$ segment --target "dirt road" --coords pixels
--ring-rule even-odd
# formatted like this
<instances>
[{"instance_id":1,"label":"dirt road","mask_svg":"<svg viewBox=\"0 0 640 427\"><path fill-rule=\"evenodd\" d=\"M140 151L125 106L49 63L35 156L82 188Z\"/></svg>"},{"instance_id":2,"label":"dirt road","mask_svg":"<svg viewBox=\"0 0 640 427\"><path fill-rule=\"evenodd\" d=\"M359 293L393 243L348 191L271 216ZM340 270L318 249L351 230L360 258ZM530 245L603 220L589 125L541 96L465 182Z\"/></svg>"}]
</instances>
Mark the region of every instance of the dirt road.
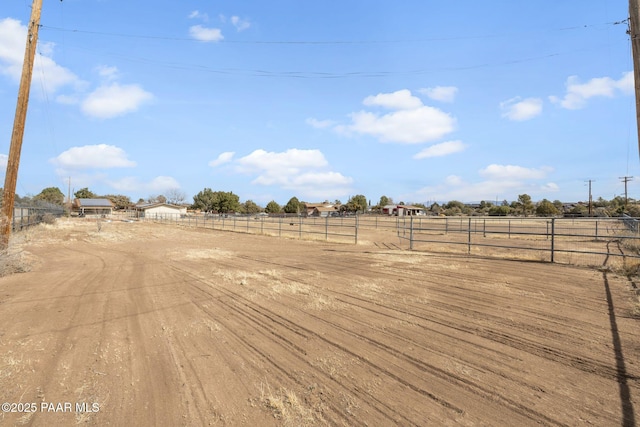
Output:
<instances>
[{"instance_id":1,"label":"dirt road","mask_svg":"<svg viewBox=\"0 0 640 427\"><path fill-rule=\"evenodd\" d=\"M104 224L100 233L91 221L64 222L22 234L17 244L29 254L32 271L0 279L0 401L9 403L0 415L1 425L63 426L78 424L123 426L274 425L424 426L429 425L495 426L562 425L634 426L640 423L640 321L632 316L638 305L631 281L615 272L545 264L407 252L384 242L384 233L364 237L365 244L354 245L311 242L147 224L115 222Z\"/></svg>"}]
</instances>

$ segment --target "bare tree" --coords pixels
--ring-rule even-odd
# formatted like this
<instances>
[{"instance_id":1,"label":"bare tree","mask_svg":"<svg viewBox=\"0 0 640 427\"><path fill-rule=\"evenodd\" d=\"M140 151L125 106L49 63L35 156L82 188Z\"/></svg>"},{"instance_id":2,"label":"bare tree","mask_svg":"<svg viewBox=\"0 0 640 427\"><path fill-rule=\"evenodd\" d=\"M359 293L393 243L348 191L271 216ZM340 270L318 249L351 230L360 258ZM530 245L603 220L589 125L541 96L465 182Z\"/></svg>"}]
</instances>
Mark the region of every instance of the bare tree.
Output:
<instances>
[{"instance_id":1,"label":"bare tree","mask_svg":"<svg viewBox=\"0 0 640 427\"><path fill-rule=\"evenodd\" d=\"M171 204L178 205L183 204L186 199L186 193L183 191L177 188L172 188L166 191L167 202Z\"/></svg>"}]
</instances>

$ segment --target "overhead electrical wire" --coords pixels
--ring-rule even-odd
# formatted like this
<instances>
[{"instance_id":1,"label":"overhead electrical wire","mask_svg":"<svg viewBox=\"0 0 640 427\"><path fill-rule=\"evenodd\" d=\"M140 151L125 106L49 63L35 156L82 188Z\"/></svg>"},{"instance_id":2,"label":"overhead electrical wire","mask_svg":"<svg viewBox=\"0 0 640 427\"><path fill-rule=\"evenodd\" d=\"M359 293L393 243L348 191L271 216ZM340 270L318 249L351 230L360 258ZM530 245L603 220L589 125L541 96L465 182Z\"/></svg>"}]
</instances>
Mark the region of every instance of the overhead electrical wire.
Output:
<instances>
[{"instance_id":1,"label":"overhead electrical wire","mask_svg":"<svg viewBox=\"0 0 640 427\"><path fill-rule=\"evenodd\" d=\"M494 38L513 37L513 34L494 34L492 35L475 35L444 37L436 37L420 39L376 40L278 40L230 40L224 39L214 42L218 44L229 44L268 45L272 44L287 45L329 45L384 44L419 43L442 41L453 41L469 39L481 39ZM202 43L202 41L192 37L184 37L119 33L94 31L77 29L72 29L42 25L39 28L54 31L115 37L138 39L163 40L194 42ZM593 24L535 31L534 33L556 31L565 31L582 30L588 28L625 24L628 20L627 19L619 21Z\"/></svg>"}]
</instances>

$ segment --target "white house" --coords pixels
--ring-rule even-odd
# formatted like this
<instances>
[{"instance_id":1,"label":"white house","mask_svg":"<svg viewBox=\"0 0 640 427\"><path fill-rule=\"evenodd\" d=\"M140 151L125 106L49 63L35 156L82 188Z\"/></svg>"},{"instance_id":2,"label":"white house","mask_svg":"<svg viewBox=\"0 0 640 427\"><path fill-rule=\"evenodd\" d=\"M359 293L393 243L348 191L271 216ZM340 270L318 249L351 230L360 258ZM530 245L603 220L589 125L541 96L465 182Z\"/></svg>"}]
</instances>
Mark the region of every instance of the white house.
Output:
<instances>
[{"instance_id":1,"label":"white house","mask_svg":"<svg viewBox=\"0 0 640 427\"><path fill-rule=\"evenodd\" d=\"M174 218L183 216L187 214L187 206L180 206L163 203L152 203L150 204L146 204L136 205L136 210L138 213L138 217L143 218L155 219L166 218Z\"/></svg>"},{"instance_id":2,"label":"white house","mask_svg":"<svg viewBox=\"0 0 640 427\"><path fill-rule=\"evenodd\" d=\"M394 216L408 216L425 215L426 213L424 208L416 206L408 205L385 205L382 210L383 214Z\"/></svg>"}]
</instances>

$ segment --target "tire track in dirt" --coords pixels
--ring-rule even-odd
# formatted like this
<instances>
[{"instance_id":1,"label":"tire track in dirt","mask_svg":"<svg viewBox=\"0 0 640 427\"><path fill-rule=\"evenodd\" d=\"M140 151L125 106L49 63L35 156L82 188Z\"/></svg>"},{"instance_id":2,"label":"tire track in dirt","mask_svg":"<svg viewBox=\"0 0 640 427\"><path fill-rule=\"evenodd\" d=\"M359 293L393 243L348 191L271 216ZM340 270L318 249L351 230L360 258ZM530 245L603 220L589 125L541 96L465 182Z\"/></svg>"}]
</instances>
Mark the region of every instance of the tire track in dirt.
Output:
<instances>
[{"instance_id":1,"label":"tire track in dirt","mask_svg":"<svg viewBox=\"0 0 640 427\"><path fill-rule=\"evenodd\" d=\"M204 284L207 288L197 287L193 282L189 284L201 293L198 297L207 296L215 300L220 308L220 304L232 314L243 317L249 330L261 330L266 340L258 340L264 345L276 338L279 342L279 346L284 349L287 355L294 358L335 384L339 385L344 393L354 393L353 389L310 364L308 360L306 350L296 345L291 345L292 341L266 326L269 322L260 320L247 314L246 309L250 309L267 320L278 324L294 334L306 338L310 336L319 337L316 333L296 324L294 324L270 311L266 310L267 314L263 313L264 309L258 305L234 292L216 285L192 272L174 265L174 269L190 276ZM262 359L270 364L291 381L303 388L307 387L296 376L292 375L286 364L277 362L265 351L261 349L247 338L234 332L230 325L224 325L231 331L238 341L252 353L258 354ZM372 400L376 404L368 407L391 422L396 423L400 420L411 425L419 425L391 407L385 402L367 394L363 401ZM209 316L216 318L221 324L220 311L205 307L194 298L194 304ZM343 411L327 401L323 403L329 406L334 414L334 418L339 419L344 416ZM228 302L223 298L213 296L207 289L213 288L227 297ZM338 345L331 344L336 348L355 356L352 352ZM231 304L239 299L247 303L242 305ZM349 419L359 425L367 425L356 420ZM334 420L335 425L340 424ZM384 372L383 368L378 370ZM382 408L387 409L386 413Z\"/></svg>"},{"instance_id":2,"label":"tire track in dirt","mask_svg":"<svg viewBox=\"0 0 640 427\"><path fill-rule=\"evenodd\" d=\"M400 358L417 368L422 372L428 372L444 381L440 388L445 390L451 383L467 390L480 397L481 401L496 400L496 393L475 383L468 381L463 378L452 376L448 373L434 366L425 363L405 353L396 350L392 347L368 336L356 333L349 328L308 313L305 314L326 325L331 329L336 329L361 341L367 342L371 345L384 351L396 358ZM452 409L460 414L464 412L461 408L457 408L442 398L417 386L402 381L401 376L405 377L406 375L397 375L382 367L380 363L375 364L335 342L320 337L329 344L346 352L408 386L413 390L439 403L447 408ZM507 397L498 395L504 408L508 408L530 420L535 420L553 425L565 425L560 422L547 417L543 414L532 410ZM251 302L236 292L232 292L234 300L244 300L248 306ZM272 311L267 310L270 314L267 318L273 320L273 316L280 317L281 322L290 322ZM394 364L392 359L385 362L390 365ZM227 267L231 268L235 265L228 263ZM410 373L408 377L415 377ZM260 310L266 310L263 306ZM219 260L216 264L220 264Z\"/></svg>"},{"instance_id":3,"label":"tire track in dirt","mask_svg":"<svg viewBox=\"0 0 640 427\"><path fill-rule=\"evenodd\" d=\"M593 359L580 357L576 357L566 352L557 349L553 349L533 341L517 338L512 338L507 334L502 334L492 331L484 331L478 328L458 327L459 330L474 335L478 335L495 342L503 344L518 351L526 352L532 355L542 357L553 362L563 363L567 366L598 375L608 379L616 379L619 374L608 365ZM277 264L283 267L289 267L285 264L270 261L265 262L271 265ZM424 320L431 321L432 319L421 317ZM313 285L307 282L299 282L308 285ZM450 327L450 319L446 325ZM259 261L258 259L252 258L253 261ZM445 320L443 319L442 325L445 325ZM289 276L287 280L293 280ZM332 262L331 267L336 265ZM514 405L518 406L517 401Z\"/></svg>"},{"instance_id":4,"label":"tire track in dirt","mask_svg":"<svg viewBox=\"0 0 640 427\"><path fill-rule=\"evenodd\" d=\"M461 317L458 322L457 330L474 335L479 335L485 338L528 353L542 357L554 362L562 362L566 365L576 368L585 372L593 373L609 379L618 377L619 372L615 369L604 363L586 356L577 357L558 349L553 349L532 339L520 338L513 338L506 334L502 334L496 331L486 330L464 326L470 317L477 321L494 322L501 324L513 329L515 325L506 323L503 316L492 315L476 310L465 308L464 312L460 312L460 307L439 301L438 304L446 310L447 317L441 319L440 325L451 325L452 315L459 312ZM335 262L328 263L323 260L323 266L329 270L340 269L346 270L350 267ZM433 313L429 311L429 317L420 316L414 311L400 311L404 314L417 317L423 320L433 321ZM544 333L551 336L558 335L553 328L543 329ZM288 264L265 261L266 264L287 268ZM567 324L567 319L558 316L556 326ZM287 276L288 280L297 281L309 286L315 286L310 282L305 282ZM336 293L356 299L358 298L345 293L341 293L337 291L327 291ZM558 338L572 341L570 335L562 335ZM395 273L381 272L392 277L397 277ZM419 313L422 307L412 306ZM263 261L254 257L251 261L258 262ZM583 343L574 341L575 346L581 345ZM478 299L473 296L472 300L476 303ZM636 380L638 377L629 377L630 380ZM524 333L531 331L521 328ZM434 301L430 299L430 307ZM542 318L546 317L542 314L538 315ZM525 315L530 316L528 312L524 312ZM367 300L360 298L361 302ZM491 303L484 306L490 307ZM406 270L402 274L407 275Z\"/></svg>"}]
</instances>

